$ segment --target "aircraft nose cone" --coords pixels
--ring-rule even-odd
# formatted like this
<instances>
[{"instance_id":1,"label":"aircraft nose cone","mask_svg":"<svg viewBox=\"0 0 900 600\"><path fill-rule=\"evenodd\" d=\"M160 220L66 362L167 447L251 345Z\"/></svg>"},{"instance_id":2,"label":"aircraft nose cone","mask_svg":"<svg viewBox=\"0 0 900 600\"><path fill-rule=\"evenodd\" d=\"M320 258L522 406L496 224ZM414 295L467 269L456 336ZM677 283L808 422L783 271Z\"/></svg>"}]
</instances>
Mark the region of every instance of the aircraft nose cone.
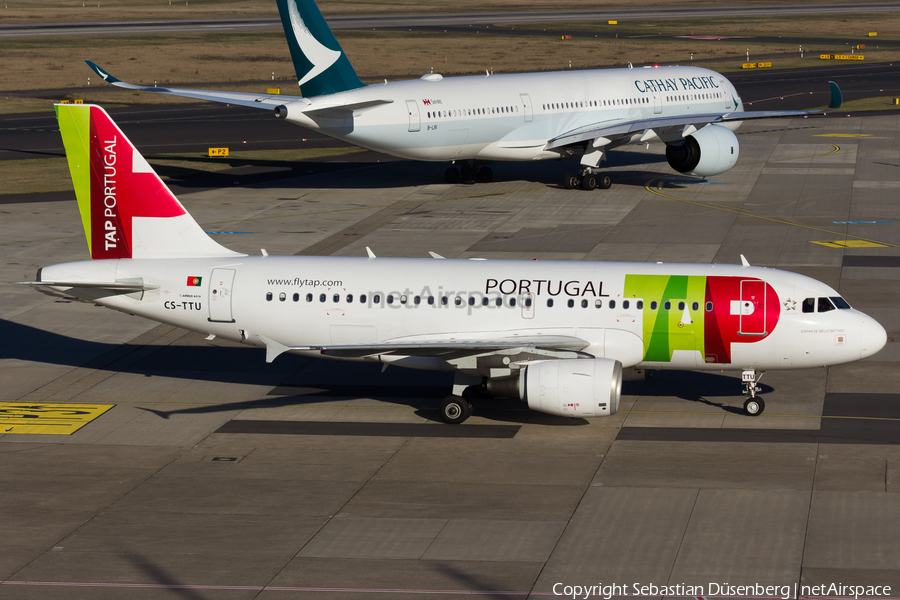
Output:
<instances>
[{"instance_id":1,"label":"aircraft nose cone","mask_svg":"<svg viewBox=\"0 0 900 600\"><path fill-rule=\"evenodd\" d=\"M866 358L875 354L885 346L887 339L886 331L878 322L868 316L863 322L861 328L861 358Z\"/></svg>"}]
</instances>

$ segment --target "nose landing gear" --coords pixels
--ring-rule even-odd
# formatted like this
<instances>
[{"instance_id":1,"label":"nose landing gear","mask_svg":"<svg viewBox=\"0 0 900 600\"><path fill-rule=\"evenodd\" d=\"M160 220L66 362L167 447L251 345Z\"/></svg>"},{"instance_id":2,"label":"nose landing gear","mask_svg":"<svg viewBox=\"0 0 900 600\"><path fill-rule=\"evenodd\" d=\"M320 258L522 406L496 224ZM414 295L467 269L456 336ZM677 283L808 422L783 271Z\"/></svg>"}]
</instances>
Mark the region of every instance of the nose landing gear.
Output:
<instances>
[{"instance_id":1,"label":"nose landing gear","mask_svg":"<svg viewBox=\"0 0 900 600\"><path fill-rule=\"evenodd\" d=\"M765 410L765 403L763 399L756 396L757 392L762 391L758 383L764 373L758 373L753 369L747 369L742 372L742 379L744 392L748 397L744 404L744 410L746 415L751 416L758 416Z\"/></svg>"}]
</instances>

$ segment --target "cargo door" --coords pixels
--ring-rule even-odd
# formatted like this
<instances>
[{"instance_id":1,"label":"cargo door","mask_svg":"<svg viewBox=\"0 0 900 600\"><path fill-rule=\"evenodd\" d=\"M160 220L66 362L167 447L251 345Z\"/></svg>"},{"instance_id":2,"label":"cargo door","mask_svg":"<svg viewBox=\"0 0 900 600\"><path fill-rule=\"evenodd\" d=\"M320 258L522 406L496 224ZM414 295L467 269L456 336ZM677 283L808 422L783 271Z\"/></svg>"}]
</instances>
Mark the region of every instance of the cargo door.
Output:
<instances>
[{"instance_id":1,"label":"cargo door","mask_svg":"<svg viewBox=\"0 0 900 600\"><path fill-rule=\"evenodd\" d=\"M212 271L208 302L209 310L209 321L214 322L234 323L232 312L232 293L235 270L231 269L217 269Z\"/></svg>"}]
</instances>

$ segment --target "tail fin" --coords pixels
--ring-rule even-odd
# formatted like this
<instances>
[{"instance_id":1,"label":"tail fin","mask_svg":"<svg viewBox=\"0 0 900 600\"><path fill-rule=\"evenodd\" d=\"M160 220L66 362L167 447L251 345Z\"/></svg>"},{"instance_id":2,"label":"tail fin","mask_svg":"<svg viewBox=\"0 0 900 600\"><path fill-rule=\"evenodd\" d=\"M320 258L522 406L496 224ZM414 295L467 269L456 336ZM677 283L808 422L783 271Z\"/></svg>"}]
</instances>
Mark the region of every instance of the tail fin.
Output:
<instances>
[{"instance_id":1,"label":"tail fin","mask_svg":"<svg viewBox=\"0 0 900 600\"><path fill-rule=\"evenodd\" d=\"M56 105L56 112L90 252L93 259L127 258L190 258L236 256L240 255L221 246L209 238L104 110L95 105Z\"/></svg>"},{"instance_id":2,"label":"tail fin","mask_svg":"<svg viewBox=\"0 0 900 600\"><path fill-rule=\"evenodd\" d=\"M307 97L331 94L359 88L364 85L358 77L317 6L313 0L276 0L302 94Z\"/></svg>"}]
</instances>

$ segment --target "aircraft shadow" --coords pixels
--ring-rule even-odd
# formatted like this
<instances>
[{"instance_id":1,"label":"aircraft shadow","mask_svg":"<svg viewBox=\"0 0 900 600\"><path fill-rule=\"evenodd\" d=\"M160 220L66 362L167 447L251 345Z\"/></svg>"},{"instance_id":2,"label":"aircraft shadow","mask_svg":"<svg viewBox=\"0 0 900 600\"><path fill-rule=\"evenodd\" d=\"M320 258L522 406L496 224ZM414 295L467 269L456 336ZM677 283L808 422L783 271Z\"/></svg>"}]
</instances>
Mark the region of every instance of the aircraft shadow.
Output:
<instances>
[{"instance_id":1,"label":"aircraft shadow","mask_svg":"<svg viewBox=\"0 0 900 600\"><path fill-rule=\"evenodd\" d=\"M74 338L6 320L0 320L0 359L15 360L152 377L180 378L195 381L256 385L271 388L264 397L254 400L209 404L171 410L144 408L164 419L177 414L207 414L253 408L274 408L319 404L341 399L365 398L413 408L424 418L438 420L435 410L442 399L450 393L452 374L393 368L383 371L380 364L358 363L284 355L271 364L265 363L263 350L227 343L206 342L200 334L189 334L175 345L112 344ZM742 408L707 399L711 397L742 398L739 378L714 373L691 371L655 371L650 379L624 382L623 395L671 397L706 404L727 412L742 413ZM476 415L498 422L529 422L560 426L576 426L586 421L528 412L520 401L494 399L476 404ZM762 383L763 393L771 392L772 388Z\"/></svg>"}]
</instances>

